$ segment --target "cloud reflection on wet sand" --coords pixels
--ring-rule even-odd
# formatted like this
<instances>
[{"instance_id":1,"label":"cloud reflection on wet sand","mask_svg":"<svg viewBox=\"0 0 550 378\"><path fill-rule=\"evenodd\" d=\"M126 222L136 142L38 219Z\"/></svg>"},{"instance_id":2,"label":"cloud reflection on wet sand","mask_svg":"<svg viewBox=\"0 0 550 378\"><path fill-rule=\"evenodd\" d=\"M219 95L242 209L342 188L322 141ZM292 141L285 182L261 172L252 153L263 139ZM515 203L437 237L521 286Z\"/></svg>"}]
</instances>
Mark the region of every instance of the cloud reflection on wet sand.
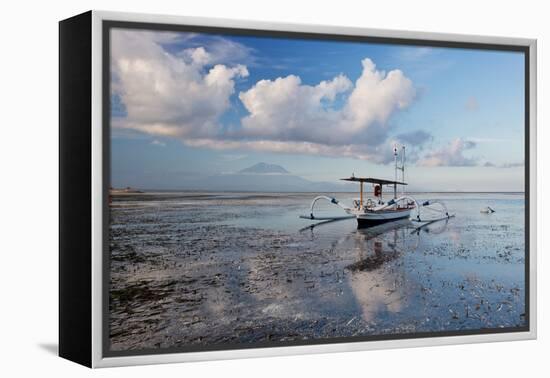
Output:
<instances>
[{"instance_id":1,"label":"cloud reflection on wet sand","mask_svg":"<svg viewBox=\"0 0 550 378\"><path fill-rule=\"evenodd\" d=\"M270 342L394 333L441 331L521 326L525 324L523 273L523 229L519 220L523 204L520 198L491 199L499 210L493 218L480 216L477 199L458 197L448 200L459 202L464 212L448 223L436 224L416 233L407 222L366 230L357 228L353 219L299 231L305 225L296 216L307 203L312 194L270 195L263 201L261 195L172 194L118 197L112 207L111 246L110 327L111 349L118 350Z\"/></svg>"}]
</instances>

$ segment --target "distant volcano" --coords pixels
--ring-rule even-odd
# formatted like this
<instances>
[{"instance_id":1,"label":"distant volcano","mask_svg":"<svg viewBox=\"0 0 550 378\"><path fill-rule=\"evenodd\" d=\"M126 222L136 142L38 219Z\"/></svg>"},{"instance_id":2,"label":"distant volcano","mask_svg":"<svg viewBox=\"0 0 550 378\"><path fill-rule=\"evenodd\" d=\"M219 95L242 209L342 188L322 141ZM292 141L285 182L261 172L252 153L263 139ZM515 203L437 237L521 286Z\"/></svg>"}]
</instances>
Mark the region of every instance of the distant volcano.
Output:
<instances>
[{"instance_id":1,"label":"distant volcano","mask_svg":"<svg viewBox=\"0 0 550 378\"><path fill-rule=\"evenodd\" d=\"M287 170L281 166L273 164L269 164L261 162L249 167L241 170L237 173L244 174L290 174Z\"/></svg>"},{"instance_id":2,"label":"distant volcano","mask_svg":"<svg viewBox=\"0 0 550 378\"><path fill-rule=\"evenodd\" d=\"M285 192L332 192L349 190L350 186L336 180L332 183L322 182L313 182L299 176L292 174L283 167L278 165L265 163L262 162L236 172L213 175L199 180L187 183L185 189L208 190L233 191Z\"/></svg>"}]
</instances>

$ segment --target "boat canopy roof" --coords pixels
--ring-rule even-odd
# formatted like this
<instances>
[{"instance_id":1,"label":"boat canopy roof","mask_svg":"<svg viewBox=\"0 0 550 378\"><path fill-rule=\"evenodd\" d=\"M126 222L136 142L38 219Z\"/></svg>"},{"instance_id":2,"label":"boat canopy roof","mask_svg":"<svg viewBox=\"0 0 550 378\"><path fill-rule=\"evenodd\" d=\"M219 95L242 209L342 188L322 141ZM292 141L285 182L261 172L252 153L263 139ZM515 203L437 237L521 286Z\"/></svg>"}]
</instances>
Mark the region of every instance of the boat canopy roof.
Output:
<instances>
[{"instance_id":1,"label":"boat canopy roof","mask_svg":"<svg viewBox=\"0 0 550 378\"><path fill-rule=\"evenodd\" d=\"M353 177L339 179L345 181L361 182L364 182L382 185L408 185L407 183L396 181L382 179L366 177L359 177L351 176Z\"/></svg>"}]
</instances>

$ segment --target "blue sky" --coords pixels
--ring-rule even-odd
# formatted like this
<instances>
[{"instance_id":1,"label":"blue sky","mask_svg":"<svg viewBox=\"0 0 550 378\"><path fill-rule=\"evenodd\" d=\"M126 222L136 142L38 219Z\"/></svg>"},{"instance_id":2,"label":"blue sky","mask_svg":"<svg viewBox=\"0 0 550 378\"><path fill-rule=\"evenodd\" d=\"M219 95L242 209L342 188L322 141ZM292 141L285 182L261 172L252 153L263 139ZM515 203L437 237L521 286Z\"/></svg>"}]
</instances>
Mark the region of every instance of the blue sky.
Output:
<instances>
[{"instance_id":1,"label":"blue sky","mask_svg":"<svg viewBox=\"0 0 550 378\"><path fill-rule=\"evenodd\" d=\"M358 175L392 178L391 151L394 144L405 144L410 155L407 176L413 190L521 191L523 187L524 125L524 58L522 53L361 43L237 36L114 30L112 36L112 130L111 145L112 185L147 188L184 188L188 182L205 176L232 173L259 162L279 164L291 172L313 181L334 181L353 172Z\"/></svg>"}]
</instances>

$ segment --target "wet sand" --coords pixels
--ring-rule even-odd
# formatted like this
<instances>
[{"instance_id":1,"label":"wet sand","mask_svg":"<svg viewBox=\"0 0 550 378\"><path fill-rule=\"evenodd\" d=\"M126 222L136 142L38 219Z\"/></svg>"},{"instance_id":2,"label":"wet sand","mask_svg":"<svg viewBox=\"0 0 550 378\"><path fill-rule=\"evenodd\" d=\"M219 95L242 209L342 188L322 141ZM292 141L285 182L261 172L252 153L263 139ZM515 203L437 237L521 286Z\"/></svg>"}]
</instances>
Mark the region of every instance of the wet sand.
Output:
<instances>
[{"instance_id":1,"label":"wet sand","mask_svg":"<svg viewBox=\"0 0 550 378\"><path fill-rule=\"evenodd\" d=\"M525 325L523 195L458 195L445 200L458 216L447 222L439 222L417 232L408 221L369 229L358 229L354 219L308 227L309 222L296 218L306 212L313 194L260 194L160 193L115 196L111 212L110 243L111 258L109 319L111 350L118 351L164 348L239 345L342 337L520 327ZM489 204L498 211L490 215L478 213L483 204Z\"/></svg>"}]
</instances>

